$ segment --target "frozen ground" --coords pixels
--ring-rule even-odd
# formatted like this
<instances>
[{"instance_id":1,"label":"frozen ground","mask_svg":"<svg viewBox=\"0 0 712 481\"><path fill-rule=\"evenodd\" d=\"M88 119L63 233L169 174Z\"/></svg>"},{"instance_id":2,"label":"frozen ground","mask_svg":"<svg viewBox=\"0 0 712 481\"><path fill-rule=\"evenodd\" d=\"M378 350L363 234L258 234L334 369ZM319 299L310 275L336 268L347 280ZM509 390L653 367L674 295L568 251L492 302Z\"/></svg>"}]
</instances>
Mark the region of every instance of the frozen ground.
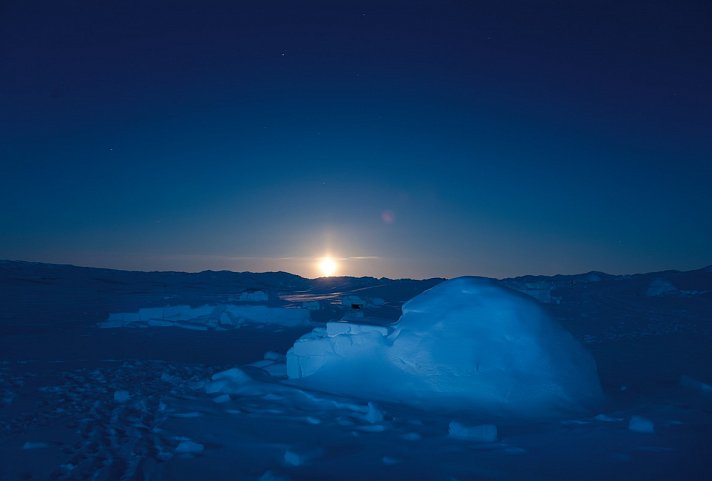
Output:
<instances>
[{"instance_id":1,"label":"frozen ground","mask_svg":"<svg viewBox=\"0 0 712 481\"><path fill-rule=\"evenodd\" d=\"M362 322L393 327L404 302L440 282L341 278L311 281L287 274L181 273L136 273L7 262L0 265L0 480L94 479L99 480L253 480L384 479L431 480L710 479L712 470L712 275L710 269L683 273L669 272L625 277L600 274L509 279L500 283L529 295L594 355L606 401L594 410L574 416L552 419L495 419L476 411L413 407L357 395L339 396L298 387L288 382L285 355L299 337L348 311L339 300L361 298L364 308ZM220 330L215 322L225 310L180 317L178 323L147 327L158 311L185 313L206 306L255 306L308 311L309 323L235 322ZM137 313L153 308L146 322L103 330L98 325L119 314ZM204 330L185 329L183 323L202 325Z\"/></svg>"}]
</instances>

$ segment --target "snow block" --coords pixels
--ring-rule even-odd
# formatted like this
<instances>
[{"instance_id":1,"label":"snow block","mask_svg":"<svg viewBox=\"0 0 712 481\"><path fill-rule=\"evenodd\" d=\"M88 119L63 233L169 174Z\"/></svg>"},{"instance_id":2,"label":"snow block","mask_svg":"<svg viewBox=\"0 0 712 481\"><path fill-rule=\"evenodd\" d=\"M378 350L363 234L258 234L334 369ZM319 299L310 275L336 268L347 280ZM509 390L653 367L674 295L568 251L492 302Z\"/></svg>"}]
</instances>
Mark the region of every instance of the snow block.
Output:
<instances>
[{"instance_id":1,"label":"snow block","mask_svg":"<svg viewBox=\"0 0 712 481\"><path fill-rule=\"evenodd\" d=\"M287 373L292 382L306 387L373 400L400 402L417 406L474 411L486 416L552 417L584 412L596 406L603 397L594 360L575 339L544 312L533 299L485 279L463 277L441 283L403 305L403 314L397 324L391 327L369 326L347 323L328 323L326 328L318 328L298 339L287 354Z\"/></svg>"}]
</instances>

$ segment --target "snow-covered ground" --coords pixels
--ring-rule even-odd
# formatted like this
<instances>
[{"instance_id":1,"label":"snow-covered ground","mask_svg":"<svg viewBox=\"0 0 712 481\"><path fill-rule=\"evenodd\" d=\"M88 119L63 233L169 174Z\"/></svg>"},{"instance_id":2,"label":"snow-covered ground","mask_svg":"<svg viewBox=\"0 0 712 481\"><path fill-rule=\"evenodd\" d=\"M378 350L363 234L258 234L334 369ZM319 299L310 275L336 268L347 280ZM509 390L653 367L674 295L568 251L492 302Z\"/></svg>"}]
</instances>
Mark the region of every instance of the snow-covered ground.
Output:
<instances>
[{"instance_id":1,"label":"snow-covered ground","mask_svg":"<svg viewBox=\"0 0 712 481\"><path fill-rule=\"evenodd\" d=\"M262 305L252 305L218 304L193 307L186 305L180 305L163 307L143 308L135 312L110 314L109 318L97 324L99 328L156 327L175 327L196 330L222 330L238 328L246 324L254 324L259 325L272 324L290 327L310 324L310 313L309 309L297 308L269 307Z\"/></svg>"},{"instance_id":2,"label":"snow-covered ground","mask_svg":"<svg viewBox=\"0 0 712 481\"><path fill-rule=\"evenodd\" d=\"M492 290L475 295L467 283L464 296L454 300L446 284L408 305L399 323L402 304L441 282L343 278L308 280L286 274L182 273L137 273L7 262L0 264L0 432L0 479L211 480L415 479L432 480L709 479L712 468L712 275L709 269L684 273L670 272L631 276L586 275L509 279L491 284ZM425 354L417 363L439 390L454 384L471 396L472 380L500 394L510 379L501 377L516 371L523 386L540 386L543 373L565 386L592 386L575 353L584 346L594 358L604 398L583 411L556 410L545 416L510 416L481 409L476 396L470 407L412 403L368 392L385 366L357 376L345 369L341 384L363 388L331 392L329 383L313 387L288 374L287 352L315 329L322 329L329 347L337 337L351 345L360 335L368 337L367 349L354 358L374 352L374 342L398 349L396 358L413 359L413 353ZM355 298L362 299L363 323L333 322L348 317ZM549 329L572 332L572 344L552 341ZM484 353L477 370L463 371L471 352ZM417 349L398 348L394 332L416 341ZM528 309L541 313L540 324L526 324ZM502 376L476 378L494 365L502 370ZM232 308L235 322L221 327L220 318ZM487 324L497 307L504 312L496 325ZM497 286L505 286L531 296L528 300ZM485 303L499 296L505 300L488 307ZM520 406L525 402L515 396L506 399ZM462 325L463 315L479 322ZM171 321L153 328L151 320ZM538 350L534 359L518 356ZM184 329L186 324L202 326L200 330ZM98 327L111 320L113 330Z\"/></svg>"}]
</instances>

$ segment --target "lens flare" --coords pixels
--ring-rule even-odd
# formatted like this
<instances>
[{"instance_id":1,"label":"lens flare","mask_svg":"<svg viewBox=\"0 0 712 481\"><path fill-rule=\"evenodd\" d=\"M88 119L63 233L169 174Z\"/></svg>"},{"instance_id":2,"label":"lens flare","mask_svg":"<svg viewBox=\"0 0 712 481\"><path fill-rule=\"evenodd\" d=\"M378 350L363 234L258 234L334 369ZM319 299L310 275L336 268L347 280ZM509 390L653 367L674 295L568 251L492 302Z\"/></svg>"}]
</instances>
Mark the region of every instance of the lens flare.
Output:
<instances>
[{"instance_id":1,"label":"lens flare","mask_svg":"<svg viewBox=\"0 0 712 481\"><path fill-rule=\"evenodd\" d=\"M333 276L336 272L338 267L337 263L333 258L329 256L325 256L319 260L318 265L319 271L322 276L327 277Z\"/></svg>"}]
</instances>

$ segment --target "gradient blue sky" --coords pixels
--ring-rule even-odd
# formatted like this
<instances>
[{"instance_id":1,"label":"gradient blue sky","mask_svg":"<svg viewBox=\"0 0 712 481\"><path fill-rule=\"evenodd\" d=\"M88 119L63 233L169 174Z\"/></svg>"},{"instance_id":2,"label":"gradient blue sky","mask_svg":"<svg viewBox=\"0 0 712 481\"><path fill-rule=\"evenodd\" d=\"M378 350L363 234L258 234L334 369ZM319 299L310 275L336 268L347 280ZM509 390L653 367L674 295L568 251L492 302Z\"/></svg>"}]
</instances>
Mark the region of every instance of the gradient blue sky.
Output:
<instances>
[{"instance_id":1,"label":"gradient blue sky","mask_svg":"<svg viewBox=\"0 0 712 481\"><path fill-rule=\"evenodd\" d=\"M341 259L341 274L398 277L546 274L601 270L613 273L696 268L712 263L712 62L712 7L709 2L436 1L428 2L162 2L30 1L1 2L0 20L0 258L32 260L146 270L282 270L315 277L314 258L328 252Z\"/></svg>"}]
</instances>

